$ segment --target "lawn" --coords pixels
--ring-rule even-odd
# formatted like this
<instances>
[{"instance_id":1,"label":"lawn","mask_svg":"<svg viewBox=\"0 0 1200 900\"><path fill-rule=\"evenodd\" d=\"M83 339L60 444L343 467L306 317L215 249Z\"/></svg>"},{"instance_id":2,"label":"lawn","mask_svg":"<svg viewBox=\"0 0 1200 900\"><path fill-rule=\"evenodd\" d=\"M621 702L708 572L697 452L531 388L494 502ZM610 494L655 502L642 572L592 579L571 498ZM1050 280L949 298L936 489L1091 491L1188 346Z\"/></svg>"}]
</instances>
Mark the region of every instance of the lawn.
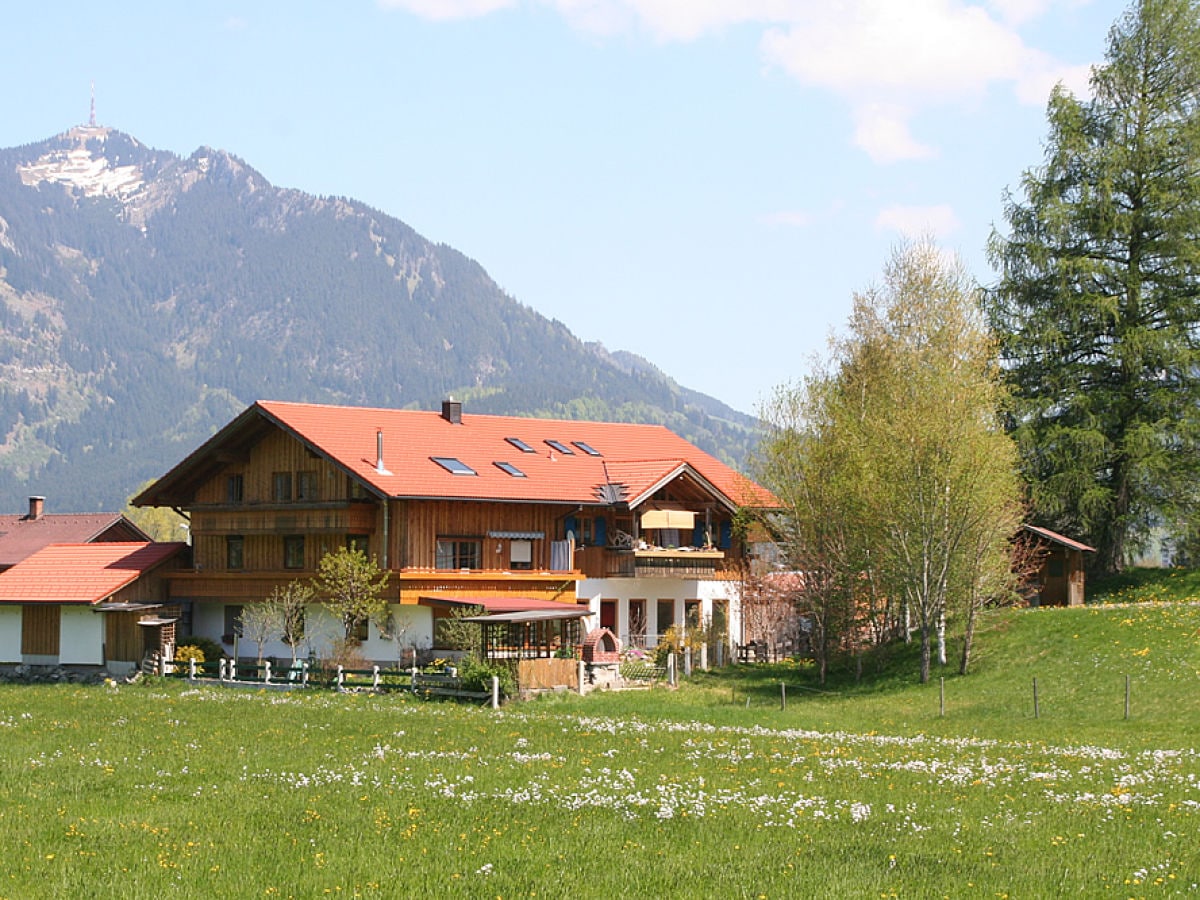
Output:
<instances>
[{"instance_id":1,"label":"lawn","mask_svg":"<svg viewBox=\"0 0 1200 900\"><path fill-rule=\"evenodd\" d=\"M860 683L843 671L821 693L802 665L744 667L698 676L677 690L555 698L492 710L396 696L224 689L163 682L102 687L0 686L0 897L304 897L327 896L601 897L681 894L705 897L879 897L1200 896L1200 606L1161 605L996 612L985 618L975 673L918 684L904 649ZM1039 678L1040 716L1033 717L1032 678ZM1130 718L1124 716L1125 675L1131 682Z\"/></svg>"}]
</instances>

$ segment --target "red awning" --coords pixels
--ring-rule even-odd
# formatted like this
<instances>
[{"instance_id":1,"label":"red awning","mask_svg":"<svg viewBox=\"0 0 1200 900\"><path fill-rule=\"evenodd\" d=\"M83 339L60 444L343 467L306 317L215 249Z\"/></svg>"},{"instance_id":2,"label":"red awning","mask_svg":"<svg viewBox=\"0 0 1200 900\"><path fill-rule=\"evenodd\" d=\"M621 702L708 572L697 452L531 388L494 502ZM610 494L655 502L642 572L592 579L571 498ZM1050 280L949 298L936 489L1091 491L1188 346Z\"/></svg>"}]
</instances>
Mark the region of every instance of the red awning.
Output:
<instances>
[{"instance_id":1,"label":"red awning","mask_svg":"<svg viewBox=\"0 0 1200 900\"><path fill-rule=\"evenodd\" d=\"M480 606L489 614L501 613L524 612L538 610L551 610L558 611L569 610L578 606L573 600L569 602L545 600L532 598L487 596L469 597L453 597L421 596L418 601L420 605L435 606L466 607Z\"/></svg>"}]
</instances>

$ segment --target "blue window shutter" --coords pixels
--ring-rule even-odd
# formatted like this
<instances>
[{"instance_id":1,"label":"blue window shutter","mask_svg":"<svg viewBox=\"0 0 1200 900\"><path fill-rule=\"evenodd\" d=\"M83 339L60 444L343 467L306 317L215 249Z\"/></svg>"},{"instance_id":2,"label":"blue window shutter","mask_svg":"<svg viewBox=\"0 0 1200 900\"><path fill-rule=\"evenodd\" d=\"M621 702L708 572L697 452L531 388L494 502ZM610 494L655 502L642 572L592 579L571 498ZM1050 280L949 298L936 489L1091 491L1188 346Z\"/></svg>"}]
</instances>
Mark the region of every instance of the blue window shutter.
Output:
<instances>
[{"instance_id":1,"label":"blue window shutter","mask_svg":"<svg viewBox=\"0 0 1200 900\"><path fill-rule=\"evenodd\" d=\"M731 548L732 542L732 522L721 522L720 529L719 548L723 550Z\"/></svg>"},{"instance_id":2,"label":"blue window shutter","mask_svg":"<svg viewBox=\"0 0 1200 900\"><path fill-rule=\"evenodd\" d=\"M564 520L564 540L566 537L568 532L573 533L578 542L579 536L579 529L577 520L575 516L571 515L566 517Z\"/></svg>"},{"instance_id":3,"label":"blue window shutter","mask_svg":"<svg viewBox=\"0 0 1200 900\"><path fill-rule=\"evenodd\" d=\"M597 546L603 547L607 545L606 534L606 520L602 517L595 517L593 528L593 543Z\"/></svg>"}]
</instances>

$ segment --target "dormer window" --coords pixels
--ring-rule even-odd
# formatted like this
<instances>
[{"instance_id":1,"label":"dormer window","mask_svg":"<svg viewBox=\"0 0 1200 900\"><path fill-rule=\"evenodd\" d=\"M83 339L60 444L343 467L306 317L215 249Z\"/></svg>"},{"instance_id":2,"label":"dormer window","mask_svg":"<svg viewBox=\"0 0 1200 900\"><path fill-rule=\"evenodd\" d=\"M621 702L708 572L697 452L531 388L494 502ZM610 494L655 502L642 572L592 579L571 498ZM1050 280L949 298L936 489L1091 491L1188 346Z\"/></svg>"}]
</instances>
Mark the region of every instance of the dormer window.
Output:
<instances>
[{"instance_id":1,"label":"dormer window","mask_svg":"<svg viewBox=\"0 0 1200 900\"><path fill-rule=\"evenodd\" d=\"M565 455L575 455L573 450L562 442L556 440L548 439L544 442L554 450Z\"/></svg>"},{"instance_id":2,"label":"dormer window","mask_svg":"<svg viewBox=\"0 0 1200 900\"><path fill-rule=\"evenodd\" d=\"M535 449L519 438L515 437L508 437L504 439L514 447L524 453L535 453Z\"/></svg>"},{"instance_id":3,"label":"dormer window","mask_svg":"<svg viewBox=\"0 0 1200 900\"><path fill-rule=\"evenodd\" d=\"M456 458L450 457L432 457L431 460L454 475L468 475L472 476L477 475L477 472L469 466Z\"/></svg>"}]
</instances>

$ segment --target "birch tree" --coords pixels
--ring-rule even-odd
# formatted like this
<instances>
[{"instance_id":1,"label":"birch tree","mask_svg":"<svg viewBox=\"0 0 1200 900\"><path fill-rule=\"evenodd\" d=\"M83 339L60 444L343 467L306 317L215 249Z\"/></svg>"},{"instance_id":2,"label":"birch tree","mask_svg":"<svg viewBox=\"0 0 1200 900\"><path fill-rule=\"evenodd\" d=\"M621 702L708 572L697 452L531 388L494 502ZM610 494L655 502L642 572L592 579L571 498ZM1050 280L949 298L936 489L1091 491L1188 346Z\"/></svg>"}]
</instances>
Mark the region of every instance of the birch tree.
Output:
<instances>
[{"instance_id":1,"label":"birch tree","mask_svg":"<svg viewBox=\"0 0 1200 900\"><path fill-rule=\"evenodd\" d=\"M1015 534L1020 520L1020 485L1015 444L1003 431L1000 416L1004 394L995 358L995 346L982 315L977 289L962 267L929 241L899 247L885 268L881 285L856 295L847 333L832 343L828 370L812 377L793 395L799 428L768 432L762 452L764 484L782 499L785 541L798 565L822 573L814 588L852 636L862 627L867 598L887 598L886 616L906 634L913 627L921 640L920 680L929 680L935 644L940 663L946 662L946 626L951 615L973 612L981 597L996 590L1009 566L1006 538ZM973 615L963 617L973 627Z\"/></svg>"}]
</instances>

